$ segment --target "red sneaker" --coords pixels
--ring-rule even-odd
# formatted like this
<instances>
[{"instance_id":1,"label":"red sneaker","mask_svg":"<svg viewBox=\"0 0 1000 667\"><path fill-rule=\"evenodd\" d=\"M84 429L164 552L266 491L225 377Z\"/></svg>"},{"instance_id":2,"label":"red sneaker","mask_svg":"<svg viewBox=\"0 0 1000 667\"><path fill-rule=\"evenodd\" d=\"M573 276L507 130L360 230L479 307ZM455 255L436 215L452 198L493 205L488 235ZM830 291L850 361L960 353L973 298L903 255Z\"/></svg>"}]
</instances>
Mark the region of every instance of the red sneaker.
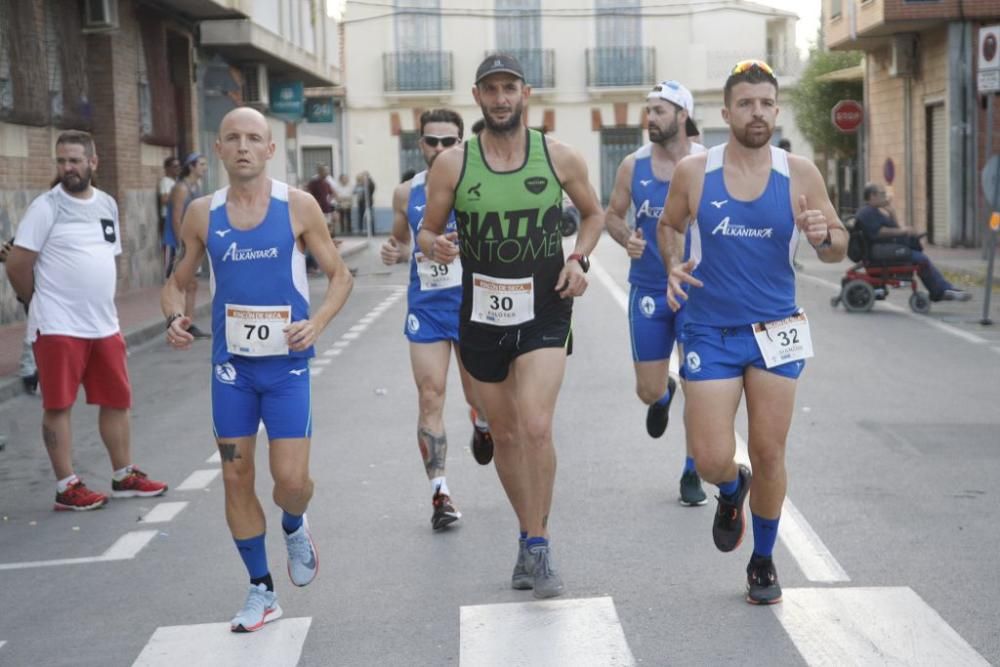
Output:
<instances>
[{"instance_id":1,"label":"red sneaker","mask_svg":"<svg viewBox=\"0 0 1000 667\"><path fill-rule=\"evenodd\" d=\"M112 496L116 498L139 497L150 497L162 495L169 486L165 483L149 479L146 473L133 466L129 474L122 481L112 481Z\"/></svg>"},{"instance_id":2,"label":"red sneaker","mask_svg":"<svg viewBox=\"0 0 1000 667\"><path fill-rule=\"evenodd\" d=\"M105 495L91 490L85 486L82 481L77 481L67 487L66 491L56 494L54 510L61 511L84 511L97 509L103 507L109 499Z\"/></svg>"}]
</instances>

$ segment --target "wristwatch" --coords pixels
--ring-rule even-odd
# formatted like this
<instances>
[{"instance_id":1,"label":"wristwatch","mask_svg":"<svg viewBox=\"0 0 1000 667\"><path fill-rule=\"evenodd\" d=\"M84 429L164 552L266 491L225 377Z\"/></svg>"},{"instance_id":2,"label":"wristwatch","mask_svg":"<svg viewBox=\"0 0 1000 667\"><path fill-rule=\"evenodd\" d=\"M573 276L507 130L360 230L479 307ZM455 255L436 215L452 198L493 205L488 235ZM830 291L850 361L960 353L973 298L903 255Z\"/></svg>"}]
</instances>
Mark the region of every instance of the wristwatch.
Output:
<instances>
[{"instance_id":1,"label":"wristwatch","mask_svg":"<svg viewBox=\"0 0 1000 667\"><path fill-rule=\"evenodd\" d=\"M568 256L566 261L577 261L584 273L586 273L589 271L590 265L589 257L580 253L573 253Z\"/></svg>"}]
</instances>

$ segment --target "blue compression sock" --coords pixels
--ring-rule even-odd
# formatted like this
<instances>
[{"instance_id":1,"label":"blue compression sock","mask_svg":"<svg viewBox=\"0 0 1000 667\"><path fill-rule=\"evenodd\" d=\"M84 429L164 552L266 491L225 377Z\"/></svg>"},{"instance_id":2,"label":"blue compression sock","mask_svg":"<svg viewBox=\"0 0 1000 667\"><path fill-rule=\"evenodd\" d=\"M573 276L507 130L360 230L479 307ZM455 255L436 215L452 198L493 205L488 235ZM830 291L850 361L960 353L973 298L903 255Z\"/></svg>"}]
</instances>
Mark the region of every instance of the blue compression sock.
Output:
<instances>
[{"instance_id":1,"label":"blue compression sock","mask_svg":"<svg viewBox=\"0 0 1000 667\"><path fill-rule=\"evenodd\" d=\"M717 485L721 495L727 498L731 498L736 495L740 488L740 478L738 475L734 480L727 482L721 483Z\"/></svg>"},{"instance_id":2,"label":"blue compression sock","mask_svg":"<svg viewBox=\"0 0 1000 667\"><path fill-rule=\"evenodd\" d=\"M299 529L303 523L303 515L293 515L283 510L282 517L282 526L285 533L290 535Z\"/></svg>"},{"instance_id":3,"label":"blue compression sock","mask_svg":"<svg viewBox=\"0 0 1000 667\"><path fill-rule=\"evenodd\" d=\"M547 546L548 542L546 538L542 537L529 537L526 544L528 550L536 546Z\"/></svg>"},{"instance_id":4,"label":"blue compression sock","mask_svg":"<svg viewBox=\"0 0 1000 667\"><path fill-rule=\"evenodd\" d=\"M689 473L696 472L696 468L695 463L693 458L687 455L685 462L684 469L684 473Z\"/></svg>"},{"instance_id":5,"label":"blue compression sock","mask_svg":"<svg viewBox=\"0 0 1000 667\"><path fill-rule=\"evenodd\" d=\"M669 387L662 397L656 401L656 404L664 408L670 401L671 397L671 393Z\"/></svg>"},{"instance_id":6,"label":"blue compression sock","mask_svg":"<svg viewBox=\"0 0 1000 667\"><path fill-rule=\"evenodd\" d=\"M268 575L269 571L267 561L265 542L265 534L263 533L254 537L242 540L238 539L234 539L235 544L251 578L252 579L259 579Z\"/></svg>"},{"instance_id":7,"label":"blue compression sock","mask_svg":"<svg viewBox=\"0 0 1000 667\"><path fill-rule=\"evenodd\" d=\"M773 519L767 519L752 513L752 522L754 542L753 554L761 557L770 558L776 541L780 517Z\"/></svg>"},{"instance_id":8,"label":"blue compression sock","mask_svg":"<svg viewBox=\"0 0 1000 667\"><path fill-rule=\"evenodd\" d=\"M520 531L519 534L519 540L526 543L528 535L527 531Z\"/></svg>"}]
</instances>

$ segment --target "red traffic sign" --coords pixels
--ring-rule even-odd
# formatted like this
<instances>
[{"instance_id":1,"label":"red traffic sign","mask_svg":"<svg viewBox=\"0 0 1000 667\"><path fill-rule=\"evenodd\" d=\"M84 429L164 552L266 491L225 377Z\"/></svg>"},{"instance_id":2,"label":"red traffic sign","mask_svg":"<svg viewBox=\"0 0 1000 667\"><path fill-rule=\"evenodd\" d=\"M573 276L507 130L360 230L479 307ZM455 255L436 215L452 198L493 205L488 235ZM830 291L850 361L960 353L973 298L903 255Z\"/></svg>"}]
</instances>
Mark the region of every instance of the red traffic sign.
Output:
<instances>
[{"instance_id":1,"label":"red traffic sign","mask_svg":"<svg viewBox=\"0 0 1000 667\"><path fill-rule=\"evenodd\" d=\"M841 100L834 105L831 112L831 119L834 126L842 133L855 133L862 124L864 120L864 108L859 102L852 100Z\"/></svg>"}]
</instances>

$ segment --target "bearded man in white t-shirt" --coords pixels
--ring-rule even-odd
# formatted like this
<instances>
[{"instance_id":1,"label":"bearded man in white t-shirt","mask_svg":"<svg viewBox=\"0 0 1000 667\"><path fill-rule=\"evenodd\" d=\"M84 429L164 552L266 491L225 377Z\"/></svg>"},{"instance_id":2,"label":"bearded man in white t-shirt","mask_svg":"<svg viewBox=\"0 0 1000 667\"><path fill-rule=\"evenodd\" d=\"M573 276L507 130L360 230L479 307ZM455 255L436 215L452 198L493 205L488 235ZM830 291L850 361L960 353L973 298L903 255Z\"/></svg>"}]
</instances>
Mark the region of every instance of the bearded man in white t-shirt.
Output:
<instances>
[{"instance_id":1,"label":"bearded man in white t-shirt","mask_svg":"<svg viewBox=\"0 0 1000 667\"><path fill-rule=\"evenodd\" d=\"M108 496L88 489L73 471L70 415L80 384L84 386L88 403L99 405L100 432L112 463L112 496L117 497L145 497L163 495L168 485L151 479L132 464L130 441L131 390L127 371L125 342L120 330L114 298L117 279L115 257L121 253L120 226L117 206L113 198L90 184L98 161L93 140L87 132L69 131L60 134L56 146L58 184L32 202L19 225L7 264L8 277L20 300L29 304L28 335L33 344L40 381L43 406L42 435L57 481L55 510L90 510L104 506Z\"/></svg>"}]
</instances>

